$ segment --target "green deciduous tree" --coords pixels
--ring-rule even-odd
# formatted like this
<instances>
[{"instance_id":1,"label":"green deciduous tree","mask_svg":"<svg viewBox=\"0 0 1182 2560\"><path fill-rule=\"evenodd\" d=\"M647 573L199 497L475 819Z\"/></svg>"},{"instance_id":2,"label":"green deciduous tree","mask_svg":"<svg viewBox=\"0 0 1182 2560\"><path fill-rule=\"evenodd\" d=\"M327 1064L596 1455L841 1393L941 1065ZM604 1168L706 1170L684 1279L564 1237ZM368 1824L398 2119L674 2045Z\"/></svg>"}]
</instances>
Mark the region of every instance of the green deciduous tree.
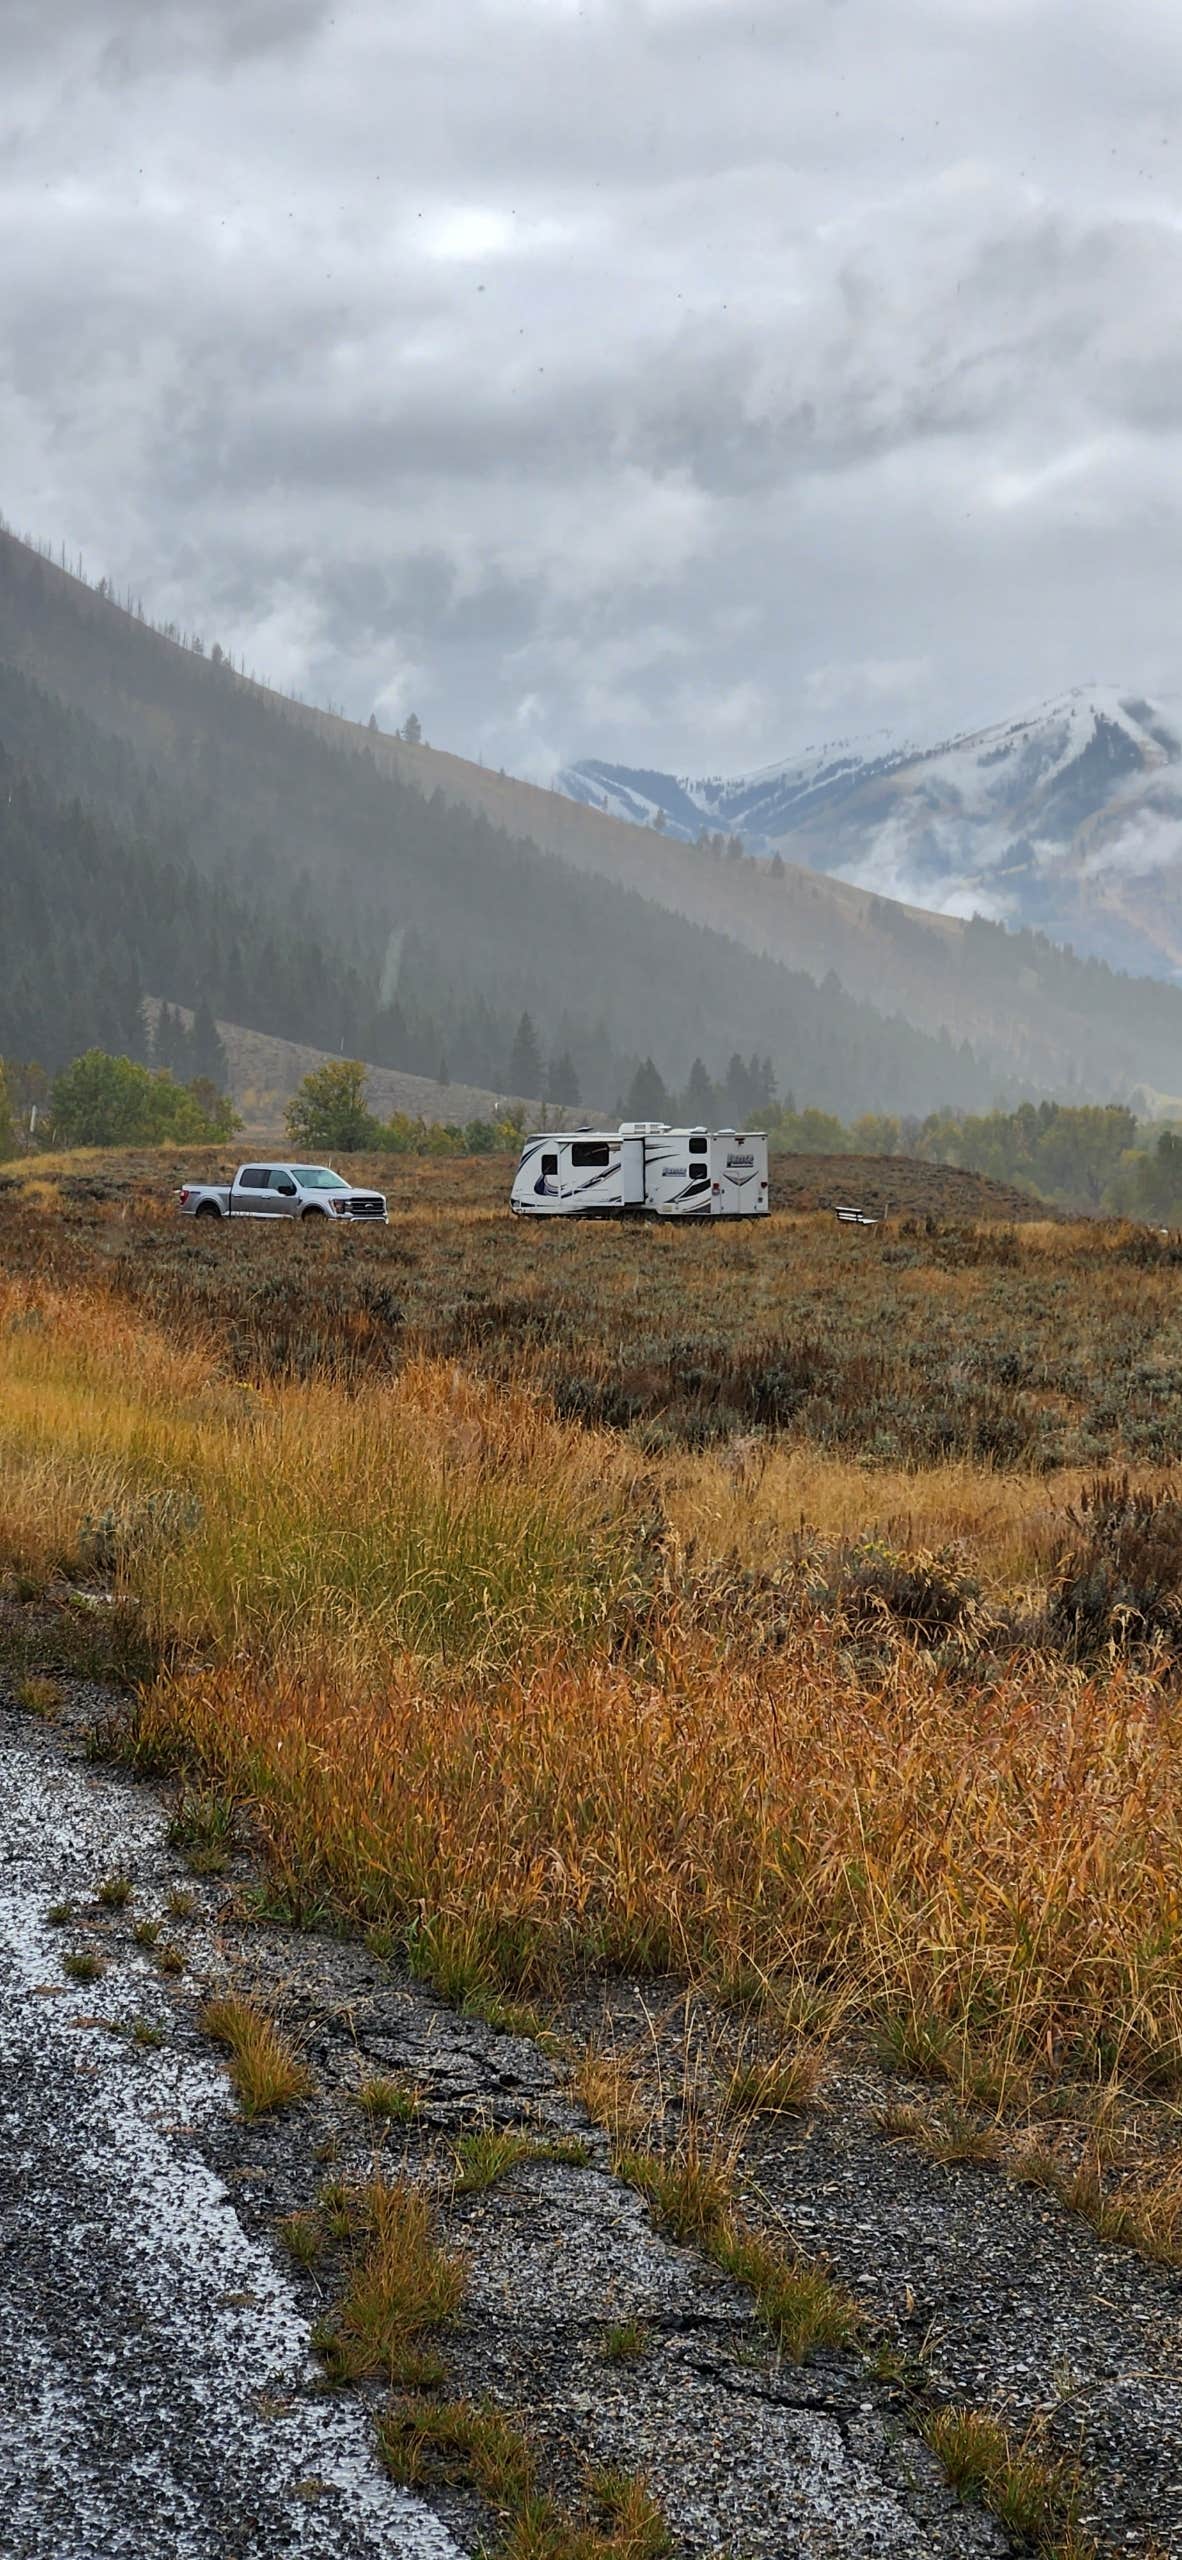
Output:
<instances>
[{"instance_id":1,"label":"green deciduous tree","mask_svg":"<svg viewBox=\"0 0 1182 2560\"><path fill-rule=\"evenodd\" d=\"M1167 1129L1160 1131L1152 1148L1127 1154L1110 1188L1109 1204L1124 1214L1171 1226L1182 1224L1182 1133Z\"/></svg>"},{"instance_id":2,"label":"green deciduous tree","mask_svg":"<svg viewBox=\"0 0 1182 2560\"><path fill-rule=\"evenodd\" d=\"M871 1113L862 1116L853 1123L850 1133L856 1152L876 1156L893 1156L900 1152L902 1142L900 1124L897 1118L889 1115Z\"/></svg>"},{"instance_id":3,"label":"green deciduous tree","mask_svg":"<svg viewBox=\"0 0 1182 2560\"><path fill-rule=\"evenodd\" d=\"M171 1141L211 1142L228 1136L238 1124L231 1104L208 1087L202 1093L178 1084L166 1073L152 1071L136 1061L92 1048L53 1080L50 1109L55 1138L62 1144L102 1146L161 1143Z\"/></svg>"},{"instance_id":4,"label":"green deciduous tree","mask_svg":"<svg viewBox=\"0 0 1182 2560\"><path fill-rule=\"evenodd\" d=\"M294 1147L315 1150L353 1150L381 1143L381 1124L369 1110L366 1092L366 1069L362 1061L332 1060L305 1077L288 1104L284 1118L288 1135Z\"/></svg>"}]
</instances>

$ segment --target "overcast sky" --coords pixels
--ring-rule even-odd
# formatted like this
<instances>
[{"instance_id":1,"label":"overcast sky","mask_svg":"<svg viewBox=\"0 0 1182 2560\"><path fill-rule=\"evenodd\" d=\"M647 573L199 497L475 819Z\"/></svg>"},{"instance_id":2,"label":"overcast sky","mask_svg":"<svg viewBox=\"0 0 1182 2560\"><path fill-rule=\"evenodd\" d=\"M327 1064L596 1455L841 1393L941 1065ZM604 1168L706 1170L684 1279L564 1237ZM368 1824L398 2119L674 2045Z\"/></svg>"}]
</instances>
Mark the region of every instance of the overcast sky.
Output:
<instances>
[{"instance_id":1,"label":"overcast sky","mask_svg":"<svg viewBox=\"0 0 1182 2560\"><path fill-rule=\"evenodd\" d=\"M1182 693L1182 9L1175 0L374 0L0 0L0 506L14 528L46 535L279 683L393 726L415 707L431 740L538 777L581 753L696 773L741 770L822 738L881 729L919 738L987 719L1089 678Z\"/></svg>"}]
</instances>

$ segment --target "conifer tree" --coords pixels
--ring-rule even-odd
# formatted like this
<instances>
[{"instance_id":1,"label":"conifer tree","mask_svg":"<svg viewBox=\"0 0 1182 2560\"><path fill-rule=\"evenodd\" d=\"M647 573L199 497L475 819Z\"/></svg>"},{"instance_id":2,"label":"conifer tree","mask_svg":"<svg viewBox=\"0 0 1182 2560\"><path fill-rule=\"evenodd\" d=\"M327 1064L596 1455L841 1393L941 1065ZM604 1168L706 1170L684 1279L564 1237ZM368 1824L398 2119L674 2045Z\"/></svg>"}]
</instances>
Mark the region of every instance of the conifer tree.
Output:
<instances>
[{"instance_id":1,"label":"conifer tree","mask_svg":"<svg viewBox=\"0 0 1182 2560\"><path fill-rule=\"evenodd\" d=\"M189 1040L189 1078L207 1080L221 1093L228 1092L230 1079L227 1055L208 1001L203 997L196 1010Z\"/></svg>"},{"instance_id":2,"label":"conifer tree","mask_svg":"<svg viewBox=\"0 0 1182 2560\"><path fill-rule=\"evenodd\" d=\"M581 1104L582 1098L577 1071L569 1051L563 1051L561 1055L553 1060L548 1072L546 1088L548 1099L572 1107Z\"/></svg>"},{"instance_id":3,"label":"conifer tree","mask_svg":"<svg viewBox=\"0 0 1182 2560\"><path fill-rule=\"evenodd\" d=\"M542 1054L536 1028L527 1010L520 1017L509 1056L506 1081L508 1091L515 1097L532 1100L541 1098L544 1077Z\"/></svg>"},{"instance_id":4,"label":"conifer tree","mask_svg":"<svg viewBox=\"0 0 1182 2560\"><path fill-rule=\"evenodd\" d=\"M646 1057L636 1069L627 1093L624 1118L641 1121L668 1120L671 1110L670 1098L664 1082L651 1057Z\"/></svg>"},{"instance_id":5,"label":"conifer tree","mask_svg":"<svg viewBox=\"0 0 1182 2560\"><path fill-rule=\"evenodd\" d=\"M709 1126L715 1117L716 1105L715 1090L701 1057L695 1057L685 1095L685 1117L692 1126Z\"/></svg>"}]
</instances>

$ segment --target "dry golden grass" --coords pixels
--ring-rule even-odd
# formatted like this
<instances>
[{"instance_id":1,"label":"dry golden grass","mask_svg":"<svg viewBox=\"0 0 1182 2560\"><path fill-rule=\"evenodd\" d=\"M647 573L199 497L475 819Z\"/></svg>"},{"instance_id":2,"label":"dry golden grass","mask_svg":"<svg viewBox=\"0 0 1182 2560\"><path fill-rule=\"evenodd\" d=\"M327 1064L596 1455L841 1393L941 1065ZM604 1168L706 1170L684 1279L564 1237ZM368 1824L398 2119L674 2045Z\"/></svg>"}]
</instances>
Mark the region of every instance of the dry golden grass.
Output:
<instances>
[{"instance_id":1,"label":"dry golden grass","mask_svg":"<svg viewBox=\"0 0 1182 2560\"><path fill-rule=\"evenodd\" d=\"M53 1718L62 1703L62 1693L59 1683L51 1677L34 1674L19 1681L16 1686L17 1701L25 1712L46 1718Z\"/></svg>"},{"instance_id":2,"label":"dry golden grass","mask_svg":"<svg viewBox=\"0 0 1182 2560\"><path fill-rule=\"evenodd\" d=\"M866 1466L859 1457L752 1436L722 1449L653 1463L666 1513L685 1549L704 1558L732 1558L759 1571L776 1567L791 1536L842 1541L867 1538L903 1551L940 1550L959 1556L995 1598L1039 1595L1063 1545L1065 1513L1076 1504L1095 1469L1062 1468L1035 1475L1000 1471L963 1458L930 1467ZM1161 1483L1162 1469L1130 1469L1133 1486Z\"/></svg>"},{"instance_id":3,"label":"dry golden grass","mask_svg":"<svg viewBox=\"0 0 1182 2560\"><path fill-rule=\"evenodd\" d=\"M993 2414L958 2405L935 2411L924 2425L924 2438L963 2497L980 2499L1007 2529L1044 2560L1096 2560L1096 2543L1080 2524L1081 2482L1077 2466L1047 2450L1036 2431L1018 2438Z\"/></svg>"},{"instance_id":4,"label":"dry golden grass","mask_svg":"<svg viewBox=\"0 0 1182 2560\"><path fill-rule=\"evenodd\" d=\"M432 2201L424 2190L405 2180L389 2183L377 2178L346 2198L346 2211L356 2250L330 2321L317 2334L317 2344L335 2380L383 2374L393 2381L406 2380L408 2360L418 2354L423 2338L453 2317L463 2297L465 2276L462 2258L440 2246Z\"/></svg>"},{"instance_id":5,"label":"dry golden grass","mask_svg":"<svg viewBox=\"0 0 1182 2560\"><path fill-rule=\"evenodd\" d=\"M736 2200L734 2154L704 2136L691 2117L676 2146L613 2151L615 2171L645 2197L655 2222L679 2241L695 2244L723 2271L753 2294L757 2314L784 2353L800 2364L819 2349L849 2346L862 2326L858 2306L831 2278L826 2269L750 2226Z\"/></svg>"},{"instance_id":6,"label":"dry golden grass","mask_svg":"<svg viewBox=\"0 0 1182 2560\"><path fill-rule=\"evenodd\" d=\"M244 2115L250 2120L284 2106L307 2094L311 2086L308 2073L272 2021L251 2000L229 1994L209 2000L202 2009L200 2022L206 2035L229 2051L231 2077Z\"/></svg>"},{"instance_id":7,"label":"dry golden grass","mask_svg":"<svg viewBox=\"0 0 1182 2560\"><path fill-rule=\"evenodd\" d=\"M368 1682L351 1661L314 1678L227 1664L163 1678L142 1710L144 1747L178 1748L211 1779L245 1793L285 1888L330 1899L359 1921L413 1928L426 1912L463 1933L469 1962L515 1982L546 1982L570 1964L681 1972L725 1983L756 1967L766 1978L843 1984L847 2013L898 2032L902 2056L951 2069L958 2037L1004 2072L1034 2054L1085 2071L1122 2066L1172 2080L1182 2064L1182 1976L1175 1880L1182 1860L1182 1702L1148 1676L1120 1669L1089 1679L1045 1657L1015 1661L976 1685L907 1648L869 1680L816 1628L788 1653L719 1671L708 1636L670 1633L651 1669L563 1660L492 1686L459 1680L442 1695L408 1672Z\"/></svg>"},{"instance_id":8,"label":"dry golden grass","mask_svg":"<svg viewBox=\"0 0 1182 2560\"><path fill-rule=\"evenodd\" d=\"M354 2093L357 2105L375 2123L413 2121L419 2109L420 2094L416 2084L403 2078L379 2074L363 2079Z\"/></svg>"},{"instance_id":9,"label":"dry golden grass","mask_svg":"<svg viewBox=\"0 0 1182 2560\"><path fill-rule=\"evenodd\" d=\"M606 2050L592 2041L574 2058L570 2084L594 2123L608 2133L614 2151L637 2147L652 2128L652 2111L627 2060L615 2050Z\"/></svg>"},{"instance_id":10,"label":"dry golden grass","mask_svg":"<svg viewBox=\"0 0 1182 2560\"><path fill-rule=\"evenodd\" d=\"M465 2481L474 2486L503 2526L495 2545L498 2560L661 2560L672 2541L659 2507L644 2481L633 2475L605 2470L591 2472L581 2514L573 2514L542 2489L535 2450L510 2418L494 2404L407 2397L394 2402L378 2423L379 2442L388 2468L402 2485L430 2488Z\"/></svg>"},{"instance_id":11,"label":"dry golden grass","mask_svg":"<svg viewBox=\"0 0 1182 2560\"><path fill-rule=\"evenodd\" d=\"M418 1364L357 1400L319 1382L260 1393L227 1382L206 1350L175 1345L101 1299L0 1287L0 1564L34 1575L94 1569L139 1601L163 1637L234 1657L267 1633L277 1651L307 1662L326 1643L338 1663L350 1647L370 1662L394 1649L464 1660L505 1658L577 1634L627 1567L631 1467L611 1441L562 1432L531 1397L499 1394L448 1364Z\"/></svg>"},{"instance_id":12,"label":"dry golden grass","mask_svg":"<svg viewBox=\"0 0 1182 2560\"><path fill-rule=\"evenodd\" d=\"M891 2103L879 2115L879 2128L887 2139L911 2143L946 2166L996 2162L1002 2151L1002 2137L998 2127L960 2108L955 2102L946 2102L937 2109L927 2109L908 2103Z\"/></svg>"},{"instance_id":13,"label":"dry golden grass","mask_svg":"<svg viewBox=\"0 0 1182 2560\"><path fill-rule=\"evenodd\" d=\"M742 2057L736 2062L726 2082L722 2101L727 2112L740 2117L781 2115L803 2111L815 2100L824 2070L824 2056L819 2050L802 2047L768 2057Z\"/></svg>"},{"instance_id":14,"label":"dry golden grass","mask_svg":"<svg viewBox=\"0 0 1182 2560\"><path fill-rule=\"evenodd\" d=\"M1066 2070L1176 2078L1182 2070L1182 1698L1150 1670L1106 1665L1089 1677L1049 1651L945 1654L904 1640L855 1644L842 1615L799 1611L761 1651L741 1588L699 1604L669 1541L653 1550L654 1475L619 1438L561 1426L528 1394L426 1362L352 1397L317 1380L253 1390L229 1382L201 1344L176 1345L100 1296L8 1283L0 1294L0 1502L4 1559L21 1571L94 1561L180 1649L141 1705L138 1747L173 1759L214 1803L241 1802L294 1910L333 1909L401 1940L452 1997L482 2000L590 1965L682 1972L730 1989L746 1981L817 1996L956 2078L963 2053L1000 2088L1034 2056ZM663 1461L721 1550L742 1546L721 1460ZM1007 1538L1049 1502L1044 1484L981 1473L977 1521L997 1503ZM812 1456L812 1509L821 1512L827 1465L837 1470L828 1523L852 1518L856 1470ZM759 1478L771 1523L798 1458L774 1449Z\"/></svg>"}]
</instances>

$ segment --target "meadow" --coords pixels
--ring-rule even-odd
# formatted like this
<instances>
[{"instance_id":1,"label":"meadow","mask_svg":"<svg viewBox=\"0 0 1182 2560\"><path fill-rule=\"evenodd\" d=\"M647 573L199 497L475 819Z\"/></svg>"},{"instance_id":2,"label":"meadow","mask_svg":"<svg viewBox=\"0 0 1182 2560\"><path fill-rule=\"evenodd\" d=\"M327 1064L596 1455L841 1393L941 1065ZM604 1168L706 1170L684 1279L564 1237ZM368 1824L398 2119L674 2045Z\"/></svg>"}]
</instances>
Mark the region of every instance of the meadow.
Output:
<instances>
[{"instance_id":1,"label":"meadow","mask_svg":"<svg viewBox=\"0 0 1182 2560\"><path fill-rule=\"evenodd\" d=\"M725 1233L590 1225L538 1232L503 1211L503 1166L397 1168L389 1230L365 1235L194 1228L172 1215L170 1163L101 1161L22 1167L0 1217L0 1559L12 1598L101 1585L134 1617L146 1662L135 1747L248 1813L284 1906L394 1933L449 1982L538 1994L606 1969L688 1976L731 1998L758 1988L821 2025L839 2018L971 2067L983 2089L1032 2066L1181 2084L1182 1523L1171 1470L1181 1430L1177 1247L1122 1226L908 1220L861 1232L808 1212Z\"/></svg>"},{"instance_id":2,"label":"meadow","mask_svg":"<svg viewBox=\"0 0 1182 2560\"><path fill-rule=\"evenodd\" d=\"M243 1841L259 1865L254 1907L275 1921L355 1933L488 2021L565 2040L579 2092L657 2220L741 2276L784 2350L798 2356L859 2334L847 2297L766 2229L744 2165L750 2129L811 2104L830 2067L888 2072L880 2135L940 2161L1001 2161L1115 2240L1182 2264L1182 1545L1179 1239L1126 1224L1023 1218L980 1183L949 1213L941 1168L903 1168L912 1202L878 1229L846 1229L810 1200L748 1230L528 1224L508 1216L503 1162L364 1164L390 1190L392 1225L380 1232L195 1226L175 1214L176 1158L159 1154L26 1160L0 1181L0 1665L31 1712L51 1713L63 1673L115 1682L96 1745L181 1788L173 1835L213 1870ZM660 2048L624 2031L637 2003L680 2021ZM1095 2546L1059 2520L1028 2545L1074 2559ZM986 2498L1004 2515L1009 2454Z\"/></svg>"}]
</instances>

